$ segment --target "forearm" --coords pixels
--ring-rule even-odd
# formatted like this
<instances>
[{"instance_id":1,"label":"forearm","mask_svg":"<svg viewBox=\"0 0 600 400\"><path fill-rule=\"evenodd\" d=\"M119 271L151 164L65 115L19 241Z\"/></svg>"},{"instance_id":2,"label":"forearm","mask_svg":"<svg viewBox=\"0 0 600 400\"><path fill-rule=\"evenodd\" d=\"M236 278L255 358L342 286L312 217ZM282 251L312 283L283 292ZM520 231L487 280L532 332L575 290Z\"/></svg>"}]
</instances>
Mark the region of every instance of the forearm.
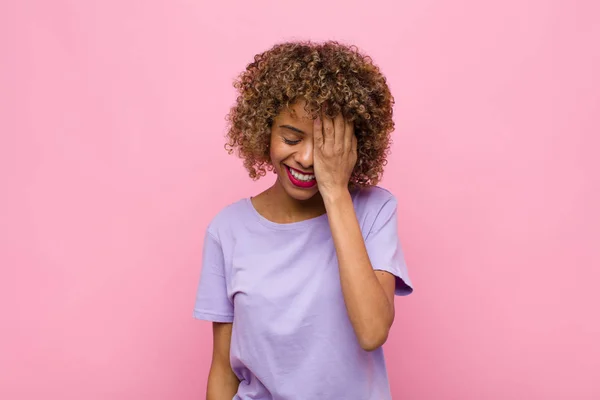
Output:
<instances>
[{"instance_id":1,"label":"forearm","mask_svg":"<svg viewBox=\"0 0 600 400\"><path fill-rule=\"evenodd\" d=\"M236 394L240 383L230 366L226 365L216 365L213 363L209 373L206 400L231 400Z\"/></svg>"},{"instance_id":2,"label":"forearm","mask_svg":"<svg viewBox=\"0 0 600 400\"><path fill-rule=\"evenodd\" d=\"M337 256L342 290L349 317L361 346L366 350L373 350L385 342L394 317L393 305L388 298L371 265L349 191L345 190L337 193L323 196L328 216Z\"/></svg>"}]
</instances>

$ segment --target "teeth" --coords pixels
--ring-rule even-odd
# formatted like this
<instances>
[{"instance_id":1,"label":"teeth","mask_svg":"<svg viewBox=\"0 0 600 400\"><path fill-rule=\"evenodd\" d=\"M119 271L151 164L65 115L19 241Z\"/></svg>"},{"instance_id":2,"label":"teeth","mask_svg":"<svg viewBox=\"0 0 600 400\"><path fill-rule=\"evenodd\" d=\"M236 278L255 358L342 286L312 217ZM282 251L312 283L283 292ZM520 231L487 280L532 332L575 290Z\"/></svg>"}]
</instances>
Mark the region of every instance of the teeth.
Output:
<instances>
[{"instance_id":1,"label":"teeth","mask_svg":"<svg viewBox=\"0 0 600 400\"><path fill-rule=\"evenodd\" d=\"M309 181L314 179L316 177L313 175L307 175L299 173L291 168L289 169L292 175L293 176L297 179L303 181Z\"/></svg>"}]
</instances>

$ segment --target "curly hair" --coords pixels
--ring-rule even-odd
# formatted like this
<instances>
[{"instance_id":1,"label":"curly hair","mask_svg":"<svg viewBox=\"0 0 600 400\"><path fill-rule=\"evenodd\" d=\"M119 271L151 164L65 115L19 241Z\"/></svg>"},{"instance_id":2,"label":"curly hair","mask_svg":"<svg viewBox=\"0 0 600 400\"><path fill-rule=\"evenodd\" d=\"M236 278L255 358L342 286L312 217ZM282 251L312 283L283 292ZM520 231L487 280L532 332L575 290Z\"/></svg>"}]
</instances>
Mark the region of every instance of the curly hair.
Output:
<instances>
[{"instance_id":1,"label":"curly hair","mask_svg":"<svg viewBox=\"0 0 600 400\"><path fill-rule=\"evenodd\" d=\"M227 115L228 127L226 148L230 154L236 149L252 179L258 179L272 169L269 153L270 129L274 119L284 107L288 107L301 97L306 100L305 110L315 119L323 105L328 117L333 118L341 112L345 118L353 121L358 144L358 158L349 182L351 186L363 187L377 184L381 178L391 143L390 135L394 128L394 123L392 118L394 99L384 77L371 58L360 53L356 46L343 45L335 41L328 41L321 44L308 41L281 43L262 53L258 54L233 83L239 94L235 104Z\"/></svg>"}]
</instances>

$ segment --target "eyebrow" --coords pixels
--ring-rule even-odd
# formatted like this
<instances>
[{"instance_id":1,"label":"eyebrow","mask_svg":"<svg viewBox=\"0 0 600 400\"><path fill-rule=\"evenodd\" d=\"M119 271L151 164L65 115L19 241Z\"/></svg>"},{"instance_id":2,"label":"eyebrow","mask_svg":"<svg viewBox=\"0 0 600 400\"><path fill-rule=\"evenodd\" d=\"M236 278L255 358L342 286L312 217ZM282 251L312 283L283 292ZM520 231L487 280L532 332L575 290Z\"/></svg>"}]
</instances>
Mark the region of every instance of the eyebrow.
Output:
<instances>
[{"instance_id":1,"label":"eyebrow","mask_svg":"<svg viewBox=\"0 0 600 400\"><path fill-rule=\"evenodd\" d=\"M305 132L299 129L289 125L280 125L281 128L286 128L298 133L303 134L305 134Z\"/></svg>"}]
</instances>

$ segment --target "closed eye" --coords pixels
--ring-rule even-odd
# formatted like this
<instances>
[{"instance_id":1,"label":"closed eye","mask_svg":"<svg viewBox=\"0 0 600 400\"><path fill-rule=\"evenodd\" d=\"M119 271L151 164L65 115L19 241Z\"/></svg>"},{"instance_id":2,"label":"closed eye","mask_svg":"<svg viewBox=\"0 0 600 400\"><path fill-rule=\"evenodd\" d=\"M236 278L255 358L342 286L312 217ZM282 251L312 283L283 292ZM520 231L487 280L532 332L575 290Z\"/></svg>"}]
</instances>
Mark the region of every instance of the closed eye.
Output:
<instances>
[{"instance_id":1,"label":"closed eye","mask_svg":"<svg viewBox=\"0 0 600 400\"><path fill-rule=\"evenodd\" d=\"M284 143L286 143L288 145L294 145L298 144L301 140L291 140L284 138L283 139Z\"/></svg>"}]
</instances>

